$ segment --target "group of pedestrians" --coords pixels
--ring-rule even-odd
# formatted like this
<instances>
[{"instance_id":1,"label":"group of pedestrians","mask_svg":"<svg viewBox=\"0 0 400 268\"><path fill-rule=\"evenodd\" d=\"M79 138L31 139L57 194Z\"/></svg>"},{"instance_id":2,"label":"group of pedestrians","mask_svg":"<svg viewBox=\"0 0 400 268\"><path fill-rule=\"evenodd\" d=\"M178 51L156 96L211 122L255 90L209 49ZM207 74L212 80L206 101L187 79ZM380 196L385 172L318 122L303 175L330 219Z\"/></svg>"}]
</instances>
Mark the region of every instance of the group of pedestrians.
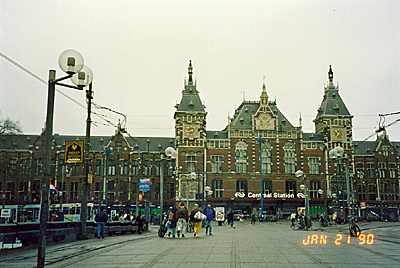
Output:
<instances>
[{"instance_id":1,"label":"group of pedestrians","mask_svg":"<svg viewBox=\"0 0 400 268\"><path fill-rule=\"evenodd\" d=\"M168 229L168 237L172 236L174 239L176 234L177 237L185 237L186 230L188 225L189 221L193 223L194 227L194 237L200 237L200 233L201 225L203 219L196 216L196 214L201 215L205 218L206 224L206 234L212 235L212 222L215 217L215 210L211 207L211 203L208 203L207 207L203 210L196 203L194 208L190 214L184 202L181 202L178 208L172 207L167 213L167 221L166 226ZM200 212L200 214L197 213Z\"/></svg>"},{"instance_id":2,"label":"group of pedestrians","mask_svg":"<svg viewBox=\"0 0 400 268\"><path fill-rule=\"evenodd\" d=\"M96 214L94 219L97 224L97 237L98 239L106 237L105 236L105 226L108 220L108 216L106 212L104 211L104 207L100 206L100 211ZM139 210L137 218L135 220L135 218L131 213L129 214L127 213L121 217L120 216L120 221L124 221L131 220L131 221L136 220L136 223L138 227L138 234L142 234L144 230L144 225L146 222L144 215L143 216Z\"/></svg>"}]
</instances>

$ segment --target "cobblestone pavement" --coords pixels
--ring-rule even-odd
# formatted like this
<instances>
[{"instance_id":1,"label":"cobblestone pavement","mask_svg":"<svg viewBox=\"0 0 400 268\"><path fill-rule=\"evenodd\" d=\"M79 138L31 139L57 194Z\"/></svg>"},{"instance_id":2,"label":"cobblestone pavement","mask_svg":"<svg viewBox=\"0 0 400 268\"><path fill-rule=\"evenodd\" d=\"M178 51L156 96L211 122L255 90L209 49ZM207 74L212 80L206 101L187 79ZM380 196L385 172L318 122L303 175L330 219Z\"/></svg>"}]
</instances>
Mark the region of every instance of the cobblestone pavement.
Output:
<instances>
[{"instance_id":1,"label":"cobblestone pavement","mask_svg":"<svg viewBox=\"0 0 400 268\"><path fill-rule=\"evenodd\" d=\"M151 226L150 232L140 235L127 235L107 237L103 240L93 239L50 246L46 248L46 267L77 267L81 268L90 267L188 267L192 268L201 267L301 267L400 267L400 223L360 223L364 236L357 238L348 236L348 226L342 225L325 228L315 227L308 231L293 231L289 226L289 221L284 220L276 222L257 223L252 226L249 221L235 222L235 228L226 225L220 226L214 223L213 230L213 235L206 235L203 228L199 238L193 236L193 233L188 233L185 238L158 238L156 226ZM0 267L35 267L36 261L37 249L14 252L0 256Z\"/></svg>"}]
</instances>

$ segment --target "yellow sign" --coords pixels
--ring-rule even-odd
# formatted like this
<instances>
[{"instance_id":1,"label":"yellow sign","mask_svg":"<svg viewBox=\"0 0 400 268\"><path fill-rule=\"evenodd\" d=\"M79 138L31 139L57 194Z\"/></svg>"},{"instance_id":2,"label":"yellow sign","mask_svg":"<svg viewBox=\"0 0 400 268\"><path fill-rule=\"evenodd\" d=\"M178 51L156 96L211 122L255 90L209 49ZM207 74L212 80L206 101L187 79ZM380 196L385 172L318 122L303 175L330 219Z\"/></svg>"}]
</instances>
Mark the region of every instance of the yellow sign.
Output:
<instances>
[{"instance_id":1,"label":"yellow sign","mask_svg":"<svg viewBox=\"0 0 400 268\"><path fill-rule=\"evenodd\" d=\"M93 174L88 174L88 183L91 184L93 183Z\"/></svg>"},{"instance_id":2,"label":"yellow sign","mask_svg":"<svg viewBox=\"0 0 400 268\"><path fill-rule=\"evenodd\" d=\"M83 163L84 143L84 141L83 141L77 140L79 141L65 141L65 162L68 163Z\"/></svg>"}]
</instances>

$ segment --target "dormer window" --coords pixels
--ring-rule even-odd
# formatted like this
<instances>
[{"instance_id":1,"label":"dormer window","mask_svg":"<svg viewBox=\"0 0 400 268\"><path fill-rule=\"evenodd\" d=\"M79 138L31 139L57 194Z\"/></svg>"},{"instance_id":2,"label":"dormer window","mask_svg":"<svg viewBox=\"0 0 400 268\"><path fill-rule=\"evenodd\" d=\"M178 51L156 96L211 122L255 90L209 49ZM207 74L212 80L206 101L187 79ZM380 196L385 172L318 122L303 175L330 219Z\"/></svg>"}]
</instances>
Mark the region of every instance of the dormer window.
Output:
<instances>
[{"instance_id":1,"label":"dormer window","mask_svg":"<svg viewBox=\"0 0 400 268\"><path fill-rule=\"evenodd\" d=\"M336 104L334 108L335 113L338 114L339 112L339 106Z\"/></svg>"},{"instance_id":2,"label":"dormer window","mask_svg":"<svg viewBox=\"0 0 400 268\"><path fill-rule=\"evenodd\" d=\"M191 100L189 104L189 109L192 110L193 110L194 106L193 102Z\"/></svg>"},{"instance_id":3,"label":"dormer window","mask_svg":"<svg viewBox=\"0 0 400 268\"><path fill-rule=\"evenodd\" d=\"M240 118L240 124L243 125L244 123L244 119L242 118Z\"/></svg>"}]
</instances>

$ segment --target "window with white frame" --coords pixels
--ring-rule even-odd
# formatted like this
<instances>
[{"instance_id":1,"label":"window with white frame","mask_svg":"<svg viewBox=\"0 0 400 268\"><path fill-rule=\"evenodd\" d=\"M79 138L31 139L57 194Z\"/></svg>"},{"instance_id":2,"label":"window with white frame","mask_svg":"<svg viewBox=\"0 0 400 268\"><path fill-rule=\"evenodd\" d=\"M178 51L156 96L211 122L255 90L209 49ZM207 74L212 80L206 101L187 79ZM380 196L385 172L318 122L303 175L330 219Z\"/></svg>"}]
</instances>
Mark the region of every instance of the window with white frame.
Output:
<instances>
[{"instance_id":1,"label":"window with white frame","mask_svg":"<svg viewBox=\"0 0 400 268\"><path fill-rule=\"evenodd\" d=\"M236 192L238 192L243 193L247 195L248 191L248 187L247 180L243 179L238 179L236 182Z\"/></svg>"},{"instance_id":2,"label":"window with white frame","mask_svg":"<svg viewBox=\"0 0 400 268\"><path fill-rule=\"evenodd\" d=\"M297 184L295 180L288 180L286 181L285 182L285 188L286 194L293 194L296 198L297 196Z\"/></svg>"},{"instance_id":3,"label":"window with white frame","mask_svg":"<svg viewBox=\"0 0 400 268\"><path fill-rule=\"evenodd\" d=\"M79 186L78 182L71 182L70 187L70 191L69 198L72 199L78 199L78 184Z\"/></svg>"},{"instance_id":4,"label":"window with white frame","mask_svg":"<svg viewBox=\"0 0 400 268\"><path fill-rule=\"evenodd\" d=\"M370 178L375 178L375 168L373 163L368 163L366 164L367 170L367 177Z\"/></svg>"},{"instance_id":5,"label":"window with white frame","mask_svg":"<svg viewBox=\"0 0 400 268\"><path fill-rule=\"evenodd\" d=\"M41 175L43 171L43 160L42 158L39 158L35 159L35 174L37 175Z\"/></svg>"},{"instance_id":6,"label":"window with white frame","mask_svg":"<svg viewBox=\"0 0 400 268\"><path fill-rule=\"evenodd\" d=\"M397 172L396 164L394 163L389 163L389 177L392 178L396 178Z\"/></svg>"},{"instance_id":7,"label":"window with white frame","mask_svg":"<svg viewBox=\"0 0 400 268\"><path fill-rule=\"evenodd\" d=\"M378 163L378 172L379 178L385 178L386 176L385 177L386 167L386 163Z\"/></svg>"},{"instance_id":8,"label":"window with white frame","mask_svg":"<svg viewBox=\"0 0 400 268\"><path fill-rule=\"evenodd\" d=\"M109 174L107 175L115 175L116 173L116 160L114 160L110 159L109 162L109 172L108 170Z\"/></svg>"},{"instance_id":9,"label":"window with white frame","mask_svg":"<svg viewBox=\"0 0 400 268\"><path fill-rule=\"evenodd\" d=\"M24 175L29 175L30 173L30 159L28 158L23 158L25 159L21 159L21 174Z\"/></svg>"},{"instance_id":10,"label":"window with white frame","mask_svg":"<svg viewBox=\"0 0 400 268\"><path fill-rule=\"evenodd\" d=\"M320 158L318 157L308 157L309 173L312 174L319 174L320 172Z\"/></svg>"},{"instance_id":11,"label":"window with white frame","mask_svg":"<svg viewBox=\"0 0 400 268\"><path fill-rule=\"evenodd\" d=\"M264 193L265 194L267 195L272 194L273 190L273 187L272 180L268 179L263 179L263 183Z\"/></svg>"},{"instance_id":12,"label":"window with white frame","mask_svg":"<svg viewBox=\"0 0 400 268\"><path fill-rule=\"evenodd\" d=\"M356 163L356 172L357 178L362 180L363 178L364 180L364 164L362 163Z\"/></svg>"},{"instance_id":13,"label":"window with white frame","mask_svg":"<svg viewBox=\"0 0 400 268\"><path fill-rule=\"evenodd\" d=\"M121 152L122 150L122 142L120 141L116 141L115 144L115 152Z\"/></svg>"},{"instance_id":14,"label":"window with white frame","mask_svg":"<svg viewBox=\"0 0 400 268\"><path fill-rule=\"evenodd\" d=\"M382 148L382 152L383 156L388 156L389 154L389 147L387 146L383 146Z\"/></svg>"},{"instance_id":15,"label":"window with white frame","mask_svg":"<svg viewBox=\"0 0 400 268\"><path fill-rule=\"evenodd\" d=\"M361 202L366 200L366 189L365 184L358 184L357 187L358 201Z\"/></svg>"},{"instance_id":16,"label":"window with white frame","mask_svg":"<svg viewBox=\"0 0 400 268\"><path fill-rule=\"evenodd\" d=\"M309 190L310 198L321 198L321 194L318 193L318 190L321 189L321 182L316 180L311 180L310 183Z\"/></svg>"},{"instance_id":17,"label":"window with white frame","mask_svg":"<svg viewBox=\"0 0 400 268\"><path fill-rule=\"evenodd\" d=\"M377 191L377 188L375 184L369 184L368 187L369 200L373 201L376 200L377 196L376 193L377 193L376 189Z\"/></svg>"},{"instance_id":18,"label":"window with white frame","mask_svg":"<svg viewBox=\"0 0 400 268\"><path fill-rule=\"evenodd\" d=\"M128 160L120 160L120 175L128 175L129 164Z\"/></svg>"},{"instance_id":19,"label":"window with white frame","mask_svg":"<svg viewBox=\"0 0 400 268\"><path fill-rule=\"evenodd\" d=\"M17 158L11 158L9 161L9 166L8 170L10 174L14 174L17 170Z\"/></svg>"},{"instance_id":20,"label":"window with white frame","mask_svg":"<svg viewBox=\"0 0 400 268\"><path fill-rule=\"evenodd\" d=\"M102 161L103 160L100 159L96 160L96 175L102 175L103 171L102 169L103 165L102 166Z\"/></svg>"},{"instance_id":21,"label":"window with white frame","mask_svg":"<svg viewBox=\"0 0 400 268\"><path fill-rule=\"evenodd\" d=\"M219 155L212 155L211 158L211 173L222 173L223 169L223 156Z\"/></svg>"},{"instance_id":22,"label":"window with white frame","mask_svg":"<svg viewBox=\"0 0 400 268\"><path fill-rule=\"evenodd\" d=\"M139 163L136 161L135 161L132 166L132 175L139 175Z\"/></svg>"},{"instance_id":23,"label":"window with white frame","mask_svg":"<svg viewBox=\"0 0 400 268\"><path fill-rule=\"evenodd\" d=\"M284 153L284 161L285 173L288 174L294 174L295 172L295 159L296 161L295 152L295 144L292 142L286 142L283 147Z\"/></svg>"},{"instance_id":24,"label":"window with white frame","mask_svg":"<svg viewBox=\"0 0 400 268\"><path fill-rule=\"evenodd\" d=\"M262 173L265 174L271 174L272 172L272 147L270 143L268 142L264 142L266 143L262 143L261 147L262 151L261 153L262 159Z\"/></svg>"},{"instance_id":25,"label":"window with white frame","mask_svg":"<svg viewBox=\"0 0 400 268\"><path fill-rule=\"evenodd\" d=\"M187 170L189 172L195 172L196 170L196 158L195 154L190 154L186 156L186 160Z\"/></svg>"},{"instance_id":26,"label":"window with white frame","mask_svg":"<svg viewBox=\"0 0 400 268\"><path fill-rule=\"evenodd\" d=\"M213 179L211 182L211 189L213 192L211 196L211 197L218 198L222 198L224 195L223 180L221 179Z\"/></svg>"},{"instance_id":27,"label":"window with white frame","mask_svg":"<svg viewBox=\"0 0 400 268\"><path fill-rule=\"evenodd\" d=\"M235 159L236 173L240 173L242 174L247 173L248 169L247 158L247 145L245 142L241 141L240 141L236 143L235 148Z\"/></svg>"}]
</instances>

